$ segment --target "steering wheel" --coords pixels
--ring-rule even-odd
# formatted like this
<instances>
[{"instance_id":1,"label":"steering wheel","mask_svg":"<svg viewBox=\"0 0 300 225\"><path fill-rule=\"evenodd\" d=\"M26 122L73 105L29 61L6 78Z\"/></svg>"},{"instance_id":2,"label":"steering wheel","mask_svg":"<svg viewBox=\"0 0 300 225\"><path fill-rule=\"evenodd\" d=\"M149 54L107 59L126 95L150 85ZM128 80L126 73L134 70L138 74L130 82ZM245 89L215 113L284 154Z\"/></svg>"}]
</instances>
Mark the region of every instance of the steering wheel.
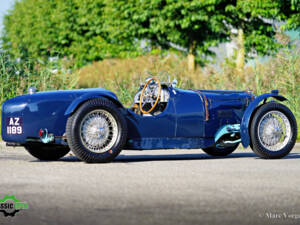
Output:
<instances>
[{"instance_id":1,"label":"steering wheel","mask_svg":"<svg viewBox=\"0 0 300 225\"><path fill-rule=\"evenodd\" d=\"M159 80L157 78L153 77L147 81L142 90L140 97L139 105L140 111L144 114L146 114L152 112L155 108L159 100L161 92L161 84ZM143 107L148 103L152 104L151 105L151 107L147 112ZM156 94L156 90L158 90L157 92Z\"/></svg>"}]
</instances>

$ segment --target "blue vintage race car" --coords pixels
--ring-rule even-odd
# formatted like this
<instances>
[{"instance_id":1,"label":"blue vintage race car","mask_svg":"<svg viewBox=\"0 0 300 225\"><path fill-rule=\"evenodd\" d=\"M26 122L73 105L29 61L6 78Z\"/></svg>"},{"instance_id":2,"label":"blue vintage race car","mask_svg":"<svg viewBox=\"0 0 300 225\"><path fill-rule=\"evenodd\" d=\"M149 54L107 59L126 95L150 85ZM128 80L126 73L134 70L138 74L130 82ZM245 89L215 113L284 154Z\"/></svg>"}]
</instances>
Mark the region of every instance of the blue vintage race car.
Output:
<instances>
[{"instance_id":1,"label":"blue vintage race car","mask_svg":"<svg viewBox=\"0 0 300 225\"><path fill-rule=\"evenodd\" d=\"M104 89L85 89L65 91L36 92L31 88L30 93L7 100L2 107L2 138L9 146L24 146L30 154L41 160L56 160L68 153L70 149L79 158L87 162L110 162L124 149L144 150L149 149L190 149L201 148L207 153L214 156L225 156L233 152L241 142L244 147L250 146L261 158L282 158L292 150L297 136L297 124L292 112L285 106L277 101L286 101L285 97L279 95L277 89L257 97L250 92L240 91L197 90L185 90L176 88L176 82L162 83L156 78L148 78L145 83L140 86L133 100L131 108L124 108L114 93ZM273 100L267 102L267 98L273 98Z\"/></svg>"}]
</instances>

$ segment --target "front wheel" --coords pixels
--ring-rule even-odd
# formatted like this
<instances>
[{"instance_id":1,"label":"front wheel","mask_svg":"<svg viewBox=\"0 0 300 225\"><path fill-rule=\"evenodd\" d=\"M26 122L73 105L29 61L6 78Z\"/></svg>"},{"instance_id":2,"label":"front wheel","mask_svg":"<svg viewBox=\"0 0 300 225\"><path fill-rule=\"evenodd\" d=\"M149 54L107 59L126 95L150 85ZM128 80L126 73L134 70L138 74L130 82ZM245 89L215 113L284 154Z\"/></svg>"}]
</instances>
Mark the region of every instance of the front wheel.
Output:
<instances>
[{"instance_id":1,"label":"front wheel","mask_svg":"<svg viewBox=\"0 0 300 225\"><path fill-rule=\"evenodd\" d=\"M257 110L252 120L250 130L250 134L252 145L252 150L258 155L263 158L268 159L276 159L281 158L287 155L293 148L295 144L297 136L297 125L296 120L294 116L290 110L285 106L279 103L273 102L262 105L258 110Z\"/></svg>"},{"instance_id":2,"label":"front wheel","mask_svg":"<svg viewBox=\"0 0 300 225\"><path fill-rule=\"evenodd\" d=\"M222 147L220 147L214 146L202 149L204 152L212 156L226 156L230 154L238 148L239 143L232 146Z\"/></svg>"},{"instance_id":3,"label":"front wheel","mask_svg":"<svg viewBox=\"0 0 300 225\"><path fill-rule=\"evenodd\" d=\"M68 146L50 145L43 144L39 144L31 143L33 144L28 144L24 146L27 151L33 156L41 160L57 160L62 157L66 155L70 150Z\"/></svg>"},{"instance_id":4,"label":"front wheel","mask_svg":"<svg viewBox=\"0 0 300 225\"><path fill-rule=\"evenodd\" d=\"M67 124L66 131L68 143L73 153L82 160L89 163L103 163L112 161L121 151L125 144L127 136L127 126L126 121L120 110L111 101L101 98L97 99L93 99L86 102L68 119Z\"/></svg>"}]
</instances>

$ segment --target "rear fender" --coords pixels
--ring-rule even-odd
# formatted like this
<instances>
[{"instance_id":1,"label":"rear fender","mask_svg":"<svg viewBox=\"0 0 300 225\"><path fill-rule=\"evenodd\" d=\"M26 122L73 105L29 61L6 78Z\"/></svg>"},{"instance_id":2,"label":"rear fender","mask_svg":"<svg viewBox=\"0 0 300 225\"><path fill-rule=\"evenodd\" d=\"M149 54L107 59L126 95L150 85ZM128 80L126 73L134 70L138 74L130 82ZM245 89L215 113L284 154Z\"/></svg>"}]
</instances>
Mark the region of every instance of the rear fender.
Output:
<instances>
[{"instance_id":1,"label":"rear fender","mask_svg":"<svg viewBox=\"0 0 300 225\"><path fill-rule=\"evenodd\" d=\"M115 97L105 93L98 94L92 93L88 93L79 97L74 100L73 101L69 106L65 112L64 115L68 116L75 112L77 108L85 102L91 99L99 98L103 97L110 100L116 104L119 107L123 108L123 106L119 100Z\"/></svg>"},{"instance_id":2,"label":"rear fender","mask_svg":"<svg viewBox=\"0 0 300 225\"><path fill-rule=\"evenodd\" d=\"M249 127L250 125L251 119L253 116L257 107L258 107L260 102L264 100L266 101L267 99L271 97L277 99L275 100L283 101L287 100L286 98L276 93L266 93L255 98L255 100L250 103L250 104L245 111L241 122L241 128L240 126L241 132L241 141L244 148L248 147L250 143Z\"/></svg>"}]
</instances>

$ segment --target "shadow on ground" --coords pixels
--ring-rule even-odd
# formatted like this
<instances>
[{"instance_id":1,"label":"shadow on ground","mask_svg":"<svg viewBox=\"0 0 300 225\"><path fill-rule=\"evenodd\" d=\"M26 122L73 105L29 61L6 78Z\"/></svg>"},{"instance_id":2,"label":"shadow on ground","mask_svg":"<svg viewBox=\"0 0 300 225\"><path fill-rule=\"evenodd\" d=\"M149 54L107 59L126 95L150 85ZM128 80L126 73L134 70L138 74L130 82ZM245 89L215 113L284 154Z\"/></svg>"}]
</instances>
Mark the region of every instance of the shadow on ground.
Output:
<instances>
[{"instance_id":1,"label":"shadow on ground","mask_svg":"<svg viewBox=\"0 0 300 225\"><path fill-rule=\"evenodd\" d=\"M164 154L155 154L151 155L147 154L135 155L120 155L112 162L115 163L121 163L119 162L126 163L136 162L157 161L175 161L196 160L206 160L221 159L232 158L230 159L237 158L235 159L242 158L252 158L264 160L260 158L254 153L251 153L247 152L245 153L234 153L228 156L224 157L214 157L203 153L195 154L170 154L172 155ZM82 161L77 158L78 157L72 156L68 156L60 159L57 161L66 162L73 162ZM300 158L300 154L298 153L290 153L289 155L279 160L294 159ZM44 161L34 160L30 162L46 162L48 161Z\"/></svg>"}]
</instances>

